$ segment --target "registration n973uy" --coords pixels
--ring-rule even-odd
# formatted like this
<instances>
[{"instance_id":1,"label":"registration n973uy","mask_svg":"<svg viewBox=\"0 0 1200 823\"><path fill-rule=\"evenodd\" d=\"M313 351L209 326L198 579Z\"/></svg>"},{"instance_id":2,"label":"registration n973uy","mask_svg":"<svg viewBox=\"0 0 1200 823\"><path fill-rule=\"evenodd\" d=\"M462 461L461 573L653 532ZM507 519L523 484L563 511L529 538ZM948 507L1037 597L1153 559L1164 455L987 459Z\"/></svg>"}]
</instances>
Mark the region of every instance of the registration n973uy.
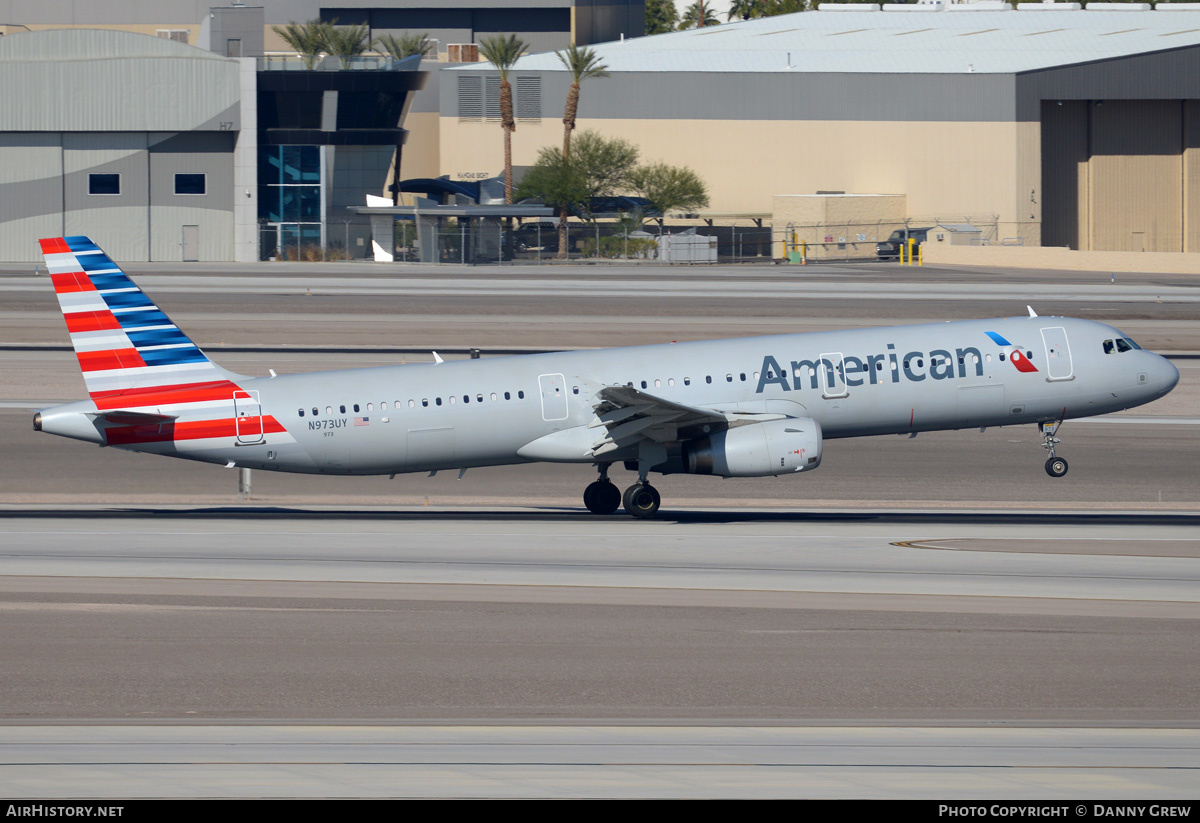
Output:
<instances>
[{"instance_id":1,"label":"registration n973uy","mask_svg":"<svg viewBox=\"0 0 1200 823\"><path fill-rule=\"evenodd\" d=\"M1042 428L1050 476L1065 476L1068 463L1056 453L1058 427L1067 419L1119 411L1161 398L1179 381L1176 367L1109 325L1073 318L1028 316L483 359L266 377L235 375L212 362L87 236L40 241L90 398L37 411L35 429L111 447L249 468L322 474L385 475L541 461L594 463L600 475L583 493L589 511L609 515L622 505L634 517L654 517L661 502L648 474L694 473L726 477L787 476L819 468L826 439L1032 423ZM615 461L637 471L639 479L622 494L607 476Z\"/></svg>"}]
</instances>

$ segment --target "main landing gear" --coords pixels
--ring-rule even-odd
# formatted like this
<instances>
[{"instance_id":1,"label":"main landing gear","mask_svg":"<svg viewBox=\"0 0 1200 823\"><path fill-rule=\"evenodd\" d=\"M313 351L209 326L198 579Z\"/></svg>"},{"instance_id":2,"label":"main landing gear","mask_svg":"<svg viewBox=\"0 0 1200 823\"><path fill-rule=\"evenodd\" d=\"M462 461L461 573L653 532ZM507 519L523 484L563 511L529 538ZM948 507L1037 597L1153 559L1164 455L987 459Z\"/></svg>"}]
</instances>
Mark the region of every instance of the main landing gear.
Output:
<instances>
[{"instance_id":1,"label":"main landing gear","mask_svg":"<svg viewBox=\"0 0 1200 823\"><path fill-rule=\"evenodd\" d=\"M1048 458L1045 464L1045 469L1048 475L1055 478L1062 477L1067 473L1069 466L1066 460L1056 455L1055 446L1062 441L1056 435L1062 424L1062 418L1058 421L1053 423L1039 423L1039 429L1044 438L1043 447L1048 452Z\"/></svg>"},{"instance_id":2,"label":"main landing gear","mask_svg":"<svg viewBox=\"0 0 1200 823\"><path fill-rule=\"evenodd\" d=\"M607 476L609 464L599 466L600 478L586 487L583 497L584 504L591 513L606 515L613 514L622 504L628 514L645 519L654 517L660 508L661 502L660 493L642 476L622 494Z\"/></svg>"},{"instance_id":3,"label":"main landing gear","mask_svg":"<svg viewBox=\"0 0 1200 823\"><path fill-rule=\"evenodd\" d=\"M661 498L659 492L647 482L639 481L625 491L622 499L625 510L632 516L645 519L654 517L661 506Z\"/></svg>"},{"instance_id":4,"label":"main landing gear","mask_svg":"<svg viewBox=\"0 0 1200 823\"><path fill-rule=\"evenodd\" d=\"M584 503L590 512L604 515L613 514L622 503L622 495L618 489L607 476L609 464L602 464L600 468L600 476L598 480L588 485L585 490L583 496Z\"/></svg>"}]
</instances>

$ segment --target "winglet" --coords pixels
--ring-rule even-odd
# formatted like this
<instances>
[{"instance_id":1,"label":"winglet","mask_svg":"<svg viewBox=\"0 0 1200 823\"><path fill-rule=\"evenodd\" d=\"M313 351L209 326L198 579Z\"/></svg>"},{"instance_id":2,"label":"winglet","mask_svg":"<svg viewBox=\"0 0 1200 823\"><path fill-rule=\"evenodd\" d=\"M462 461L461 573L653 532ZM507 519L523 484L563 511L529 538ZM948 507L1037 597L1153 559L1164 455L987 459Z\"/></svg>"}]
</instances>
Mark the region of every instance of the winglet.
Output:
<instances>
[{"instance_id":1,"label":"winglet","mask_svg":"<svg viewBox=\"0 0 1200 823\"><path fill-rule=\"evenodd\" d=\"M1030 317L1038 317L1037 313L1033 310L1031 306L1027 305L1027 309Z\"/></svg>"},{"instance_id":2,"label":"winglet","mask_svg":"<svg viewBox=\"0 0 1200 823\"><path fill-rule=\"evenodd\" d=\"M444 362L444 359L434 350L432 353L436 363L440 364Z\"/></svg>"}]
</instances>

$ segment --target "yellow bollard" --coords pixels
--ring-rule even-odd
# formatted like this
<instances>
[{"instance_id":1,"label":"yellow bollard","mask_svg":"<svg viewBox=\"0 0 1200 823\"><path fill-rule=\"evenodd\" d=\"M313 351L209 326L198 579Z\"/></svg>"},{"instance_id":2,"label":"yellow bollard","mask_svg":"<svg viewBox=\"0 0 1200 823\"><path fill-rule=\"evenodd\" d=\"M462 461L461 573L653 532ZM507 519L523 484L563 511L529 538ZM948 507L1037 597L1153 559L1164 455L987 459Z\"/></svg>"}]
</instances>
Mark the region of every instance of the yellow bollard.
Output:
<instances>
[{"instance_id":1,"label":"yellow bollard","mask_svg":"<svg viewBox=\"0 0 1200 823\"><path fill-rule=\"evenodd\" d=\"M923 266L923 247L918 246L917 250L918 258L918 266Z\"/></svg>"},{"instance_id":2,"label":"yellow bollard","mask_svg":"<svg viewBox=\"0 0 1200 823\"><path fill-rule=\"evenodd\" d=\"M806 266L807 262L807 248L806 241L801 241L801 264Z\"/></svg>"},{"instance_id":3,"label":"yellow bollard","mask_svg":"<svg viewBox=\"0 0 1200 823\"><path fill-rule=\"evenodd\" d=\"M906 247L904 243L900 243L898 248L899 254L899 263L902 267L905 263L905 251Z\"/></svg>"}]
</instances>

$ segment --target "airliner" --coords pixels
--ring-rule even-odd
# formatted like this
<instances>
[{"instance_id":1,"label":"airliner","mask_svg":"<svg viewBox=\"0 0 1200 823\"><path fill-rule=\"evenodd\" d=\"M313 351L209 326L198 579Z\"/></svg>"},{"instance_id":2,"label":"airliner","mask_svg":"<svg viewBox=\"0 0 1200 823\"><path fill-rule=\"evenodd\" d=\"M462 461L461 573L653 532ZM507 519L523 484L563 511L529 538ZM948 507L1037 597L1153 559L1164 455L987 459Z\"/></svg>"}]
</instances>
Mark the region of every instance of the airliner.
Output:
<instances>
[{"instance_id":1,"label":"airliner","mask_svg":"<svg viewBox=\"0 0 1200 823\"><path fill-rule=\"evenodd\" d=\"M1178 369L1111 326L1079 318L1028 316L464 360L369 368L262 377L239 375L217 366L89 237L71 236L40 241L90 399L36 411L35 430L111 447L253 469L337 475L395 475L542 461L594 464L599 477L583 491L583 503L594 514L613 514L620 507L636 518L654 518L662 502L649 474L694 473L726 478L794 475L820 467L825 440L1022 424L1038 425L1050 477L1063 477L1069 464L1055 452L1064 420L1125 410L1163 397L1178 383ZM607 474L619 461L638 477L622 494Z\"/></svg>"}]
</instances>

